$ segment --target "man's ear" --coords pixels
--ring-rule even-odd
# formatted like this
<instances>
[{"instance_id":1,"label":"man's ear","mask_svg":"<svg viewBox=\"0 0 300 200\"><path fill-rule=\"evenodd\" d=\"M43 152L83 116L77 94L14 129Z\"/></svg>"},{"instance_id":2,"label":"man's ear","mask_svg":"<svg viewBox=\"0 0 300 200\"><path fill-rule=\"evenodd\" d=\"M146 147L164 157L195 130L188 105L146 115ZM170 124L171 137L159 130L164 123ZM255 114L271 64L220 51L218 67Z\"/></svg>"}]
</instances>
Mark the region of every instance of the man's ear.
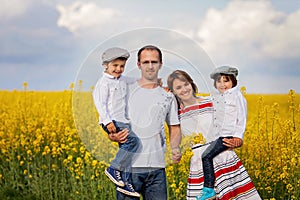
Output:
<instances>
[{"instance_id":1,"label":"man's ear","mask_svg":"<svg viewBox=\"0 0 300 200\"><path fill-rule=\"evenodd\" d=\"M163 64L161 61L159 68L160 70Z\"/></svg>"}]
</instances>

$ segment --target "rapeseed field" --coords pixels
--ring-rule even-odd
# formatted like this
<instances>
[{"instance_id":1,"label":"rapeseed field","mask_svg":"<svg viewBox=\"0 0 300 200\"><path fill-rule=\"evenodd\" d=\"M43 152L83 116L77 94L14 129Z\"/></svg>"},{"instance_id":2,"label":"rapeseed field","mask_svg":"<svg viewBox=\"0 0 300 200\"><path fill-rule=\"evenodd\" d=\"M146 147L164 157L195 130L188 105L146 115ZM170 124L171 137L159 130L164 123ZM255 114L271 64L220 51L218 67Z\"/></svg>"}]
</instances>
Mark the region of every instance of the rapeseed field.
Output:
<instances>
[{"instance_id":1,"label":"rapeseed field","mask_svg":"<svg viewBox=\"0 0 300 200\"><path fill-rule=\"evenodd\" d=\"M115 186L107 178L103 172L113 158L118 148L117 144L112 143L97 123L97 114L92 101L91 92L76 91L73 84L69 90L53 92L30 91L26 82L22 91L0 91L0 178L0 199L45 199L49 200L60 199L96 199L100 200L115 199ZM300 95L291 90L284 94L268 95L246 94L245 88L242 88L248 103L248 120L244 143L242 147L235 150L241 159L261 196L264 200L298 199L300 195L300 157L299 153L300 145ZM189 161L192 154L188 144L190 138L183 138L183 157L181 163L173 166L167 151L168 161L167 172L169 199L185 199L187 179L189 168Z\"/></svg>"}]
</instances>

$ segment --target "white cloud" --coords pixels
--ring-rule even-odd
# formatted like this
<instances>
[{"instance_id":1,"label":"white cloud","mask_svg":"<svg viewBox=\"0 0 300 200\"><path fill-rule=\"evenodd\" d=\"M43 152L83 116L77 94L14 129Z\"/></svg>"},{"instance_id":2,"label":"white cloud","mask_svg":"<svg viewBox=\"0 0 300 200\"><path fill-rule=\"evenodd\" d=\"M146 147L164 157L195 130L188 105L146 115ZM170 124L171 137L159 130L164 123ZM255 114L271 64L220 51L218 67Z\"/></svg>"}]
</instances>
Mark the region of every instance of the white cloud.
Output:
<instances>
[{"instance_id":1,"label":"white cloud","mask_svg":"<svg viewBox=\"0 0 300 200\"><path fill-rule=\"evenodd\" d=\"M1 1L0 12L0 18L4 19L16 17L21 15L24 14L31 3L31 1L27 0L21 0L23 1L17 0L3 0Z\"/></svg>"},{"instance_id":2,"label":"white cloud","mask_svg":"<svg viewBox=\"0 0 300 200\"><path fill-rule=\"evenodd\" d=\"M232 0L223 10L218 10L213 8L209 9L201 23L198 31L198 35L204 48L212 55L217 55L220 60L224 59L225 60L235 54L244 56L246 55L250 58L262 58L266 56L270 58L293 57L297 57L300 53L300 37L298 33L300 32L300 24L297 22L300 17L300 10L288 15L275 9L269 1L250 1Z\"/></svg>"},{"instance_id":3,"label":"white cloud","mask_svg":"<svg viewBox=\"0 0 300 200\"><path fill-rule=\"evenodd\" d=\"M98 7L95 3L91 2L83 2L77 1L68 6L60 5L56 7L60 14L60 16L57 23L59 27L66 27L69 31L75 33L73 32L79 31L86 28L92 28L96 26L100 26L103 30L104 29L106 28L102 25L106 23L107 23L108 20L113 19L120 16L120 13L116 10L115 10L108 8L102 8Z\"/></svg>"},{"instance_id":4,"label":"white cloud","mask_svg":"<svg viewBox=\"0 0 300 200\"><path fill-rule=\"evenodd\" d=\"M296 58L299 57L300 51L300 34L299 36L300 26L299 22L300 14L300 9L296 12L291 14L286 17L283 23L276 26L273 26L269 33L270 38L264 44L263 49L262 47L263 52L269 55L276 57L292 57Z\"/></svg>"}]
</instances>

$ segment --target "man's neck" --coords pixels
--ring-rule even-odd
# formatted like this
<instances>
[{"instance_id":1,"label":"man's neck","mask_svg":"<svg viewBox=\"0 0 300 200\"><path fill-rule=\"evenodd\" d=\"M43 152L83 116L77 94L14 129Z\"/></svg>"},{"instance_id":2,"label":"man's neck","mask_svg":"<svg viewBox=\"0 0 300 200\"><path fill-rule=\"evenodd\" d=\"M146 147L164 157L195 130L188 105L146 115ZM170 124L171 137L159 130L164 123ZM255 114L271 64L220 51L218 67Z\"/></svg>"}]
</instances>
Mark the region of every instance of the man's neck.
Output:
<instances>
[{"instance_id":1,"label":"man's neck","mask_svg":"<svg viewBox=\"0 0 300 200\"><path fill-rule=\"evenodd\" d=\"M155 80L151 80L139 79L138 82L139 86L146 89L153 89L159 86L157 79L155 82Z\"/></svg>"}]
</instances>

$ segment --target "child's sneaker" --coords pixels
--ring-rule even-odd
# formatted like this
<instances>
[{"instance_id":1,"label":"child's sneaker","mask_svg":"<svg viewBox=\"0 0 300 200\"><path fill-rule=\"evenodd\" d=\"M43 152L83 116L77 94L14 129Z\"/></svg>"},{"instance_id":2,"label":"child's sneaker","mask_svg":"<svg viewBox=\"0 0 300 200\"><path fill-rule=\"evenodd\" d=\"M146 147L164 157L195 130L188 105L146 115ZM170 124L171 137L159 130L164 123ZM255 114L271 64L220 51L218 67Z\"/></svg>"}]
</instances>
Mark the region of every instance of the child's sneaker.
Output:
<instances>
[{"instance_id":1,"label":"child's sneaker","mask_svg":"<svg viewBox=\"0 0 300 200\"><path fill-rule=\"evenodd\" d=\"M118 191L125 194L136 197L140 197L140 194L136 192L133 188L133 186L129 183L127 184L122 188L121 187L117 187L117 191Z\"/></svg>"},{"instance_id":2,"label":"child's sneaker","mask_svg":"<svg viewBox=\"0 0 300 200\"><path fill-rule=\"evenodd\" d=\"M216 195L216 194L213 188L203 187L202 191L200 195L196 197L196 200L211 200L215 199Z\"/></svg>"},{"instance_id":3,"label":"child's sneaker","mask_svg":"<svg viewBox=\"0 0 300 200\"><path fill-rule=\"evenodd\" d=\"M110 167L108 167L105 171L105 173L112 182L121 187L124 187L125 185L123 181L122 180L121 176L121 172Z\"/></svg>"}]
</instances>

